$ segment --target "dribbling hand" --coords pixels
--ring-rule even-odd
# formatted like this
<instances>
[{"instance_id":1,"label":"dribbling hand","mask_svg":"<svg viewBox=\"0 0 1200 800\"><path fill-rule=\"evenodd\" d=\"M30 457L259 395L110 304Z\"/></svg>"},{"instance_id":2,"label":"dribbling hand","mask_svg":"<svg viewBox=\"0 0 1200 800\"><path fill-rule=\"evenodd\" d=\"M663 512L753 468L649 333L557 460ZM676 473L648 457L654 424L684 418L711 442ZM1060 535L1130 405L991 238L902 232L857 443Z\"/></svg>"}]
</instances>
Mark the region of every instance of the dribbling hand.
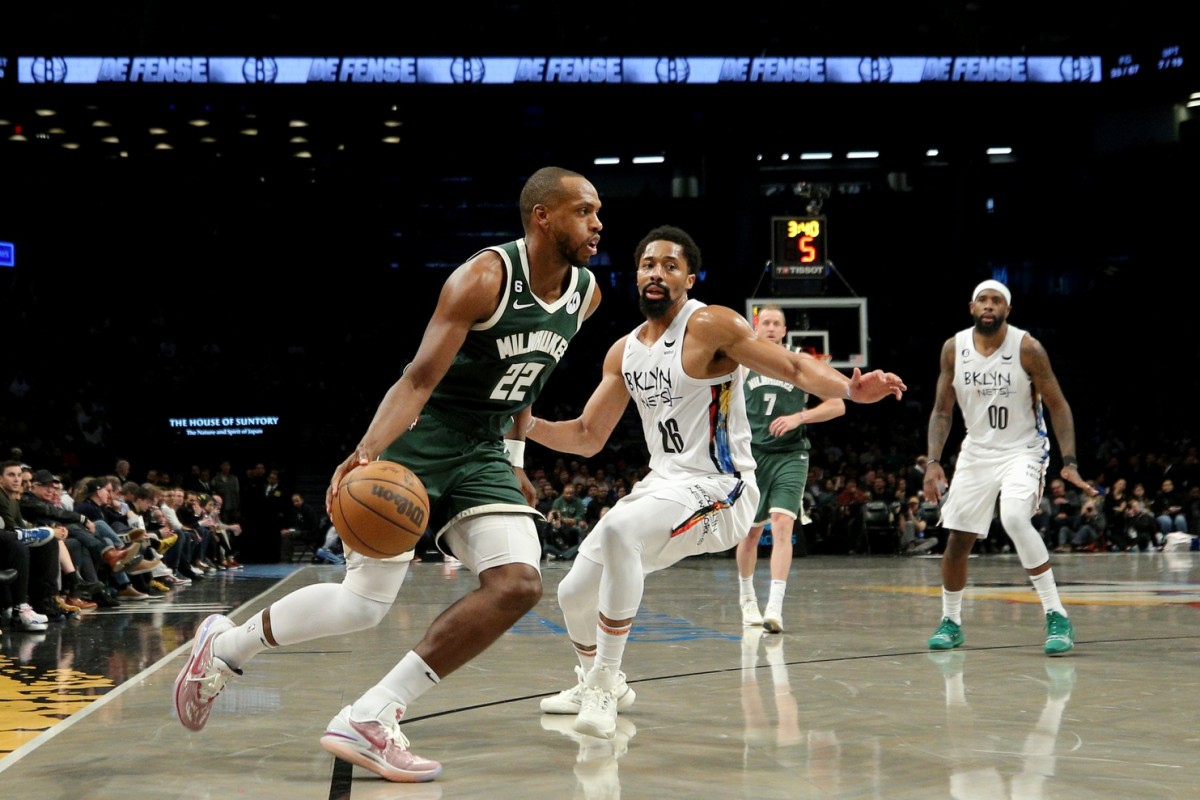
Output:
<instances>
[{"instance_id":1,"label":"dribbling hand","mask_svg":"<svg viewBox=\"0 0 1200 800\"><path fill-rule=\"evenodd\" d=\"M336 468L326 493L326 514L332 514L332 502L338 491L340 485L347 474L358 467L368 464L371 459L369 453L360 446Z\"/></svg>"}]
</instances>

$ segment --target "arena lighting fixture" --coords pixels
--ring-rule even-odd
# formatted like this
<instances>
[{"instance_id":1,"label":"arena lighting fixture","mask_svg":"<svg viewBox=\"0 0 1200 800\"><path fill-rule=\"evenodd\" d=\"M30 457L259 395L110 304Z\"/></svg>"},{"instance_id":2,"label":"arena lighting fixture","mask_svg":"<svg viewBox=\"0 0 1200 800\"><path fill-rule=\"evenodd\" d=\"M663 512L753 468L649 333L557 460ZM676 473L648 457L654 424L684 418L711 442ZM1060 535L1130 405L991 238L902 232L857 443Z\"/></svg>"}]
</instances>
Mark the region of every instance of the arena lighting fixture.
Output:
<instances>
[{"instance_id":1,"label":"arena lighting fixture","mask_svg":"<svg viewBox=\"0 0 1200 800\"><path fill-rule=\"evenodd\" d=\"M312 158L311 152L307 151L298 151L292 155L297 158Z\"/></svg>"},{"instance_id":2,"label":"arena lighting fixture","mask_svg":"<svg viewBox=\"0 0 1200 800\"><path fill-rule=\"evenodd\" d=\"M383 124L387 127L392 128L398 127L402 126L402 122L398 120L385 120Z\"/></svg>"},{"instance_id":3,"label":"arena lighting fixture","mask_svg":"<svg viewBox=\"0 0 1200 800\"><path fill-rule=\"evenodd\" d=\"M930 148L926 150L925 155L927 157L933 158L939 156L939 150L936 148Z\"/></svg>"},{"instance_id":4,"label":"arena lighting fixture","mask_svg":"<svg viewBox=\"0 0 1200 800\"><path fill-rule=\"evenodd\" d=\"M991 156L1012 155L1012 147L989 147L986 151L987 156Z\"/></svg>"},{"instance_id":5,"label":"arena lighting fixture","mask_svg":"<svg viewBox=\"0 0 1200 800\"><path fill-rule=\"evenodd\" d=\"M780 159L782 161L789 161L791 157L789 153L786 152L781 154Z\"/></svg>"},{"instance_id":6,"label":"arena lighting fixture","mask_svg":"<svg viewBox=\"0 0 1200 800\"><path fill-rule=\"evenodd\" d=\"M148 131L150 135L164 135L168 133L167 129L159 127L151 127Z\"/></svg>"},{"instance_id":7,"label":"arena lighting fixture","mask_svg":"<svg viewBox=\"0 0 1200 800\"><path fill-rule=\"evenodd\" d=\"M172 145L166 142L158 142L154 147L154 149L159 150L172 150L174 149Z\"/></svg>"},{"instance_id":8,"label":"arena lighting fixture","mask_svg":"<svg viewBox=\"0 0 1200 800\"><path fill-rule=\"evenodd\" d=\"M802 152L800 158L802 161L821 160L831 160L833 156L832 152L824 151Z\"/></svg>"},{"instance_id":9,"label":"arena lighting fixture","mask_svg":"<svg viewBox=\"0 0 1200 800\"><path fill-rule=\"evenodd\" d=\"M645 156L637 156L633 157L632 162L634 164L660 164L665 162L665 157L661 155L647 155Z\"/></svg>"},{"instance_id":10,"label":"arena lighting fixture","mask_svg":"<svg viewBox=\"0 0 1200 800\"><path fill-rule=\"evenodd\" d=\"M0 126L6 126L11 124L10 120L4 119L0 119Z\"/></svg>"},{"instance_id":11,"label":"arena lighting fixture","mask_svg":"<svg viewBox=\"0 0 1200 800\"><path fill-rule=\"evenodd\" d=\"M92 127L111 127L111 123L105 120L101 119L93 120Z\"/></svg>"},{"instance_id":12,"label":"arena lighting fixture","mask_svg":"<svg viewBox=\"0 0 1200 800\"><path fill-rule=\"evenodd\" d=\"M46 108L35 109L35 114L40 117L44 117L53 116L57 113L55 110Z\"/></svg>"},{"instance_id":13,"label":"arena lighting fixture","mask_svg":"<svg viewBox=\"0 0 1200 800\"><path fill-rule=\"evenodd\" d=\"M204 127L210 124L209 120L203 119L194 119L190 120L188 124L197 127Z\"/></svg>"},{"instance_id":14,"label":"arena lighting fixture","mask_svg":"<svg viewBox=\"0 0 1200 800\"><path fill-rule=\"evenodd\" d=\"M398 136L388 136L382 138L382 143L393 144L398 144L401 142L401 138Z\"/></svg>"},{"instance_id":15,"label":"arena lighting fixture","mask_svg":"<svg viewBox=\"0 0 1200 800\"><path fill-rule=\"evenodd\" d=\"M79 143L73 142L62 142L62 147L69 150L74 150L80 147Z\"/></svg>"},{"instance_id":16,"label":"arena lighting fixture","mask_svg":"<svg viewBox=\"0 0 1200 800\"><path fill-rule=\"evenodd\" d=\"M862 151L848 151L846 157L849 159L874 159L879 157L880 155L879 151L875 150L864 150Z\"/></svg>"},{"instance_id":17,"label":"arena lighting fixture","mask_svg":"<svg viewBox=\"0 0 1200 800\"><path fill-rule=\"evenodd\" d=\"M255 128L245 128L240 131L241 134L249 136L255 136L258 134L258 130Z\"/></svg>"},{"instance_id":18,"label":"arena lighting fixture","mask_svg":"<svg viewBox=\"0 0 1200 800\"><path fill-rule=\"evenodd\" d=\"M8 139L9 141L20 142L25 142L29 140L25 135L18 133L9 136Z\"/></svg>"},{"instance_id":19,"label":"arena lighting fixture","mask_svg":"<svg viewBox=\"0 0 1200 800\"><path fill-rule=\"evenodd\" d=\"M595 157L592 164L599 166L608 165L615 165L620 164L621 160L619 157Z\"/></svg>"},{"instance_id":20,"label":"arena lighting fixture","mask_svg":"<svg viewBox=\"0 0 1200 800\"><path fill-rule=\"evenodd\" d=\"M292 128L307 127L308 123L303 120L295 119L289 121L288 126Z\"/></svg>"},{"instance_id":21,"label":"arena lighting fixture","mask_svg":"<svg viewBox=\"0 0 1200 800\"><path fill-rule=\"evenodd\" d=\"M100 141L104 143L115 144L119 144L119 138L115 136L110 136L106 137L103 137Z\"/></svg>"},{"instance_id":22,"label":"arena lighting fixture","mask_svg":"<svg viewBox=\"0 0 1200 800\"><path fill-rule=\"evenodd\" d=\"M64 129L60 127L53 127L55 128L48 129L47 133L59 135L67 133Z\"/></svg>"},{"instance_id":23,"label":"arena lighting fixture","mask_svg":"<svg viewBox=\"0 0 1200 800\"><path fill-rule=\"evenodd\" d=\"M288 143L297 144L307 144L308 140L304 137L300 136L295 136L290 139Z\"/></svg>"},{"instance_id":24,"label":"arena lighting fixture","mask_svg":"<svg viewBox=\"0 0 1200 800\"><path fill-rule=\"evenodd\" d=\"M214 143L218 140L214 137L210 136L204 136L199 141L203 143Z\"/></svg>"}]
</instances>

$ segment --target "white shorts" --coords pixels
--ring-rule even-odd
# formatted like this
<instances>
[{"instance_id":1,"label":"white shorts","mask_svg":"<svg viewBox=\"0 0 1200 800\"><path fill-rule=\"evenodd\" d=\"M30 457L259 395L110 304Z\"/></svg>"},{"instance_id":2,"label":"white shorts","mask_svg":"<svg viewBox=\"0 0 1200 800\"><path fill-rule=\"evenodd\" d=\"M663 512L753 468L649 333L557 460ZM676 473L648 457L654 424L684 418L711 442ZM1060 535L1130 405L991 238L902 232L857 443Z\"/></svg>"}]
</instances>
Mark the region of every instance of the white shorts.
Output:
<instances>
[{"instance_id":1,"label":"white shorts","mask_svg":"<svg viewBox=\"0 0 1200 800\"><path fill-rule=\"evenodd\" d=\"M997 499L1002 496L1006 504L1014 503L1021 507L1027 507L1030 518L1036 511L1043 491L1048 452L1043 448L1030 448L1017 451L974 451L964 448L958 458L951 483L942 503L939 522L945 529L976 534L985 539L996 514Z\"/></svg>"},{"instance_id":2,"label":"white shorts","mask_svg":"<svg viewBox=\"0 0 1200 800\"><path fill-rule=\"evenodd\" d=\"M600 564L604 563L600 539L605 535L640 538L642 542L641 559L644 573L648 574L665 568L688 556L725 551L737 545L748 534L759 499L759 489L752 472L743 474L741 478L725 475L682 480L663 479L653 474L638 482L630 493L615 504L586 537L578 553Z\"/></svg>"}]
</instances>

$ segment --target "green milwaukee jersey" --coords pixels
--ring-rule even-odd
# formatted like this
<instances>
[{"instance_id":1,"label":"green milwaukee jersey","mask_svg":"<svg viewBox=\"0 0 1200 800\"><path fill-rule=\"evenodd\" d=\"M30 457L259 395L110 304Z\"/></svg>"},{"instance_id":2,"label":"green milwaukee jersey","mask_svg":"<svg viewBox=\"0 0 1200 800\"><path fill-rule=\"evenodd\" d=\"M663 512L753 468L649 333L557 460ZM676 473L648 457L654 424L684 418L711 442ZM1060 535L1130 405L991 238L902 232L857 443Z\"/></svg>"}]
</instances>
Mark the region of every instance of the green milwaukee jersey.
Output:
<instances>
[{"instance_id":1,"label":"green milwaukee jersey","mask_svg":"<svg viewBox=\"0 0 1200 800\"><path fill-rule=\"evenodd\" d=\"M747 413L752 433L752 448L766 452L806 451L810 449L810 443L805 434L806 426L801 425L779 437L772 436L768 428L774 418L796 413L807 407L808 393L791 384L765 376L748 369L744 386Z\"/></svg>"},{"instance_id":2,"label":"green milwaukee jersey","mask_svg":"<svg viewBox=\"0 0 1200 800\"><path fill-rule=\"evenodd\" d=\"M473 326L448 371L433 392L423 413L431 413L453 429L485 438L501 438L511 425L511 416L532 404L581 326L595 290L595 276L587 269L572 267L566 289L554 303L546 304L532 292L524 239L485 249L498 253L504 261L507 278L499 303L492 317Z\"/></svg>"}]
</instances>

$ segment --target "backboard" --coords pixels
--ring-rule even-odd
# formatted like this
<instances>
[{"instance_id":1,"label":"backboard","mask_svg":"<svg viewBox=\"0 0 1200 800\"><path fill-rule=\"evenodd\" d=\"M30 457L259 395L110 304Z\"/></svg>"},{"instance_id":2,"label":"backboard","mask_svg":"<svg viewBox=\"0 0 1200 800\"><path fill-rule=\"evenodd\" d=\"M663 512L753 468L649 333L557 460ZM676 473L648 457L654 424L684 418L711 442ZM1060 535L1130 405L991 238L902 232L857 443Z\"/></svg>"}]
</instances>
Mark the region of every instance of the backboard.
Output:
<instances>
[{"instance_id":1,"label":"backboard","mask_svg":"<svg viewBox=\"0 0 1200 800\"><path fill-rule=\"evenodd\" d=\"M754 325L758 310L766 306L777 306L783 309L788 328L788 346L831 356L829 363L836 368L865 368L869 362L868 341L868 311L866 298L835 298L770 297L766 298L751 298L746 301L746 318Z\"/></svg>"}]
</instances>

